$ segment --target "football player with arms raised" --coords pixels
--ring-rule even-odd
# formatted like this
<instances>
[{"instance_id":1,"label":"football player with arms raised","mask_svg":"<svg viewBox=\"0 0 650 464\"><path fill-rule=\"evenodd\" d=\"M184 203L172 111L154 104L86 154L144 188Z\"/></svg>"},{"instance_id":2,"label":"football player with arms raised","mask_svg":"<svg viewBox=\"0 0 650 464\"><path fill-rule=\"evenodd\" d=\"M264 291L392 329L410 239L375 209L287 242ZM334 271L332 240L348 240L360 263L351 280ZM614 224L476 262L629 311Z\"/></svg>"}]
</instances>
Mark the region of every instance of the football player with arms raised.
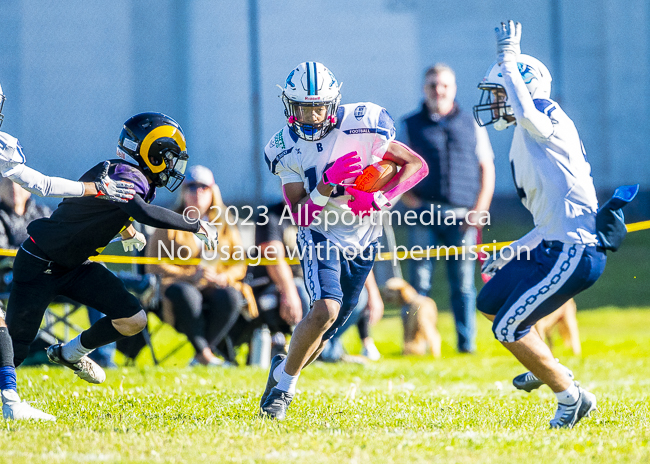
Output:
<instances>
[{"instance_id":1,"label":"football player with arms raised","mask_svg":"<svg viewBox=\"0 0 650 464\"><path fill-rule=\"evenodd\" d=\"M107 163L94 179L84 182L73 181L57 177L47 176L27 166L22 146L16 138L7 133L0 131L0 174L18 184L31 193L43 197L96 197L111 201L125 202L133 198L135 191L132 183L111 179L108 175ZM33 407L29 403L22 401L17 393L16 374L13 360L14 356L10 335L5 322L3 308L0 302L0 394L2 398L4 419L21 419L54 420L54 416L45 413ZM4 119L3 109L6 98L0 85L0 127Z\"/></svg>"},{"instance_id":2,"label":"football player with arms raised","mask_svg":"<svg viewBox=\"0 0 650 464\"><path fill-rule=\"evenodd\" d=\"M100 263L88 261L88 257L98 255L116 235L141 250L145 244L144 236L134 230L131 224L134 220L153 227L193 232L210 250L216 245L216 227L204 221L186 221L182 215L149 203L154 199L156 188L165 187L172 192L182 183L188 158L185 137L177 122L162 113L141 113L125 121L118 143L117 153L120 159L110 160L109 175L112 179L133 182L136 195L126 203L106 202L93 198L65 198L49 218L42 218L31 222L27 229L30 236L19 248L13 267L13 284L7 308L7 326L12 337L15 366L19 366L27 356L30 345L36 336L46 308L56 296L61 295L98 310L106 316L65 344L52 345L46 350L50 361L72 369L77 376L91 383L101 383L106 379L103 370L87 356L96 348L138 333L146 326L147 316L138 299L127 291L122 281ZM80 180L93 179L106 168L100 163L85 173ZM135 163L124 161L128 155Z\"/></svg>"},{"instance_id":3,"label":"football player with arms raised","mask_svg":"<svg viewBox=\"0 0 650 464\"><path fill-rule=\"evenodd\" d=\"M485 262L482 272L492 277L483 288L478 298L477 307L493 324L494 335L530 372L517 377L513 382L517 388L529 391L546 383L554 392L558 401L557 415L550 421L551 428L570 428L596 408L596 397L574 382L572 372L557 362L550 350L533 327L537 321L557 309L570 298L594 284L604 270L606 262L605 247L599 231L597 216L601 218L589 163L574 123L551 97L551 77L547 68L538 59L520 53L521 24L509 21L496 28L497 44L497 60L488 70L479 87L483 92L480 104L473 108L479 125L493 124L498 131L513 126L514 132L509 157L516 190L523 204L532 213L535 228L510 246L514 251ZM629 190L621 192L628 202L631 198Z\"/></svg>"},{"instance_id":4,"label":"football player with arms raised","mask_svg":"<svg viewBox=\"0 0 650 464\"><path fill-rule=\"evenodd\" d=\"M381 227L375 213L396 197L416 184L428 174L428 168L422 158L404 145L394 141L395 131L393 120L385 109L371 102L340 105L340 84L329 69L317 62L303 62L291 71L281 92L288 124L272 137L265 149L265 160L271 172L281 178L284 198L299 228L298 239L305 282L312 303L308 314L295 328L287 356L279 355L273 358L265 390L260 402L262 415L280 420L284 419L295 392L295 387L300 371L318 357L325 344L344 323L357 303L358 298L374 262L378 238L381 234ZM401 169L380 191L369 193L353 188L354 181L364 168L383 159L396 163Z\"/></svg>"}]
</instances>

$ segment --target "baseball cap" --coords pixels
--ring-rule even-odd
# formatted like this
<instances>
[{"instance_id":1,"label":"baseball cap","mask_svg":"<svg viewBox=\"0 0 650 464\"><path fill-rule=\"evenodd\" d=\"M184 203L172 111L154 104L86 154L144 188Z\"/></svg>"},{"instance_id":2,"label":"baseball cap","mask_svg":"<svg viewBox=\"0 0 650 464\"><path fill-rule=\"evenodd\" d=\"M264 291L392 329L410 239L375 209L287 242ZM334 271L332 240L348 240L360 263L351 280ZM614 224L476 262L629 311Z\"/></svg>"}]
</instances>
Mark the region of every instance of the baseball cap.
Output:
<instances>
[{"instance_id":1,"label":"baseball cap","mask_svg":"<svg viewBox=\"0 0 650 464\"><path fill-rule=\"evenodd\" d=\"M186 184L199 184L207 186L213 186L215 183L214 177L212 171L208 168L204 166L200 165L195 165L190 167L186 176Z\"/></svg>"}]
</instances>

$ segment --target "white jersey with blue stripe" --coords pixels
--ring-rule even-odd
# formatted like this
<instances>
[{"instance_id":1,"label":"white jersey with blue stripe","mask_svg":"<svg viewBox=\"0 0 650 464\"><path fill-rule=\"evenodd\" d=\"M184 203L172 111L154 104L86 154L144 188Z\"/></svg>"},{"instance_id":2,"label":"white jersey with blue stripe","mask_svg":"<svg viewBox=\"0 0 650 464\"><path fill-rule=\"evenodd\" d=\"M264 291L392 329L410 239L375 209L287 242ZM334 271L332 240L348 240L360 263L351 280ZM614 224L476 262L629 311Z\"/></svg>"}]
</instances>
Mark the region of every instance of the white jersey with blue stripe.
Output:
<instances>
[{"instance_id":1,"label":"white jersey with blue stripe","mask_svg":"<svg viewBox=\"0 0 650 464\"><path fill-rule=\"evenodd\" d=\"M4 178L10 170L17 166L25 163L25 157L23 153L22 148L18 140L14 137L4 132L0 132L0 172Z\"/></svg>"},{"instance_id":2,"label":"white jersey with blue stripe","mask_svg":"<svg viewBox=\"0 0 650 464\"><path fill-rule=\"evenodd\" d=\"M274 135L265 148L265 160L271 172L281 178L283 184L301 182L308 194L315 189L325 170L339 158L355 150L361 158L364 167L381 160L395 136L394 121L385 109L373 103L363 102L361 103L341 105L338 110L336 127L322 139L312 142L301 139L287 126ZM363 250L379 236L382 230L377 217L366 216L360 220L358 216L353 216L347 204L351 197L345 194L343 187L337 186L323 210L308 228L320 233L333 243L342 248L350 247L356 250ZM353 184L354 177L347 180ZM326 225L325 218L330 218Z\"/></svg>"},{"instance_id":3,"label":"white jersey with blue stripe","mask_svg":"<svg viewBox=\"0 0 650 464\"><path fill-rule=\"evenodd\" d=\"M534 101L536 109L549 118L553 125L553 133L548 137L544 137L523 128L518 124L515 128L510 154L511 169L519 197L524 205L532 214L538 235L547 240L557 240L568 243L593 244L598 242L595 230L595 216L598 206L590 165L587 161L583 146L573 122L553 100L538 99Z\"/></svg>"}]
</instances>

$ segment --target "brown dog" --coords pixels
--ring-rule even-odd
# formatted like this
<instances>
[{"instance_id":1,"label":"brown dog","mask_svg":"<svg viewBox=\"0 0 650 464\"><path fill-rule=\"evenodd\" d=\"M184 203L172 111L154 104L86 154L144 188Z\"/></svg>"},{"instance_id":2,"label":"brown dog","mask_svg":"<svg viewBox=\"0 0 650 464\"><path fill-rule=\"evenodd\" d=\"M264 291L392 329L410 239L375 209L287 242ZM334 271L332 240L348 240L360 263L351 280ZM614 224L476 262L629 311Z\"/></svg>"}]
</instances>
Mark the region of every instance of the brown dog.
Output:
<instances>
[{"instance_id":1,"label":"brown dog","mask_svg":"<svg viewBox=\"0 0 650 464\"><path fill-rule=\"evenodd\" d=\"M385 301L408 306L407 317L403 318L404 326L404 345L403 354L425 355L428 346L433 356L437 358L441 356L441 338L437 328L437 318L438 314L437 307L433 299L418 294L416 290L403 279L394 277L388 280L383 291Z\"/></svg>"},{"instance_id":2,"label":"brown dog","mask_svg":"<svg viewBox=\"0 0 650 464\"><path fill-rule=\"evenodd\" d=\"M535 325L535 327L542 339L551 347L550 331L556 326L566 346L570 347L575 355L581 355L581 346L576 316L577 308L574 300L570 299L558 309L552 313L538 321Z\"/></svg>"}]
</instances>

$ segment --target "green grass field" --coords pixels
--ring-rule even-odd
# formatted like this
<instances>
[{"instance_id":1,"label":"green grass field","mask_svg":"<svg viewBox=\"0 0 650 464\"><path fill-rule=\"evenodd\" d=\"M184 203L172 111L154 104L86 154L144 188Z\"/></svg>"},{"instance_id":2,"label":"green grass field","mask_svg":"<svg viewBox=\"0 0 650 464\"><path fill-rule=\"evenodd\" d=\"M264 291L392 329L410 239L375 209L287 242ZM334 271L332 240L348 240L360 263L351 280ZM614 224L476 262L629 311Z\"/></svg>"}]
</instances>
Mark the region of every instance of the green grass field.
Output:
<instances>
[{"instance_id":1,"label":"green grass field","mask_svg":"<svg viewBox=\"0 0 650 464\"><path fill-rule=\"evenodd\" d=\"M19 388L23 397L59 417L56 423L4 422L0 438L0 462L304 462L315 463L416 462L592 462L650 462L650 308L619 310L613 307L581 312L579 318L584 355L578 359L557 343L555 353L575 371L580 382L599 397L599 411L572 430L548 430L548 422L554 413L554 397L546 387L530 394L515 391L509 380L522 371L514 359L493 339L487 322L479 320L479 356L457 355L453 349L453 325L448 313L441 314L440 329L445 339L442 359L399 357L401 332L397 317L385 318L373 331L384 360L368 365L313 365L304 372L286 422L276 423L256 418L257 403L268 373L258 368L212 369L184 367L191 351L182 350L162 368L147 367L146 352L139 361L143 366L109 371L106 384L93 387L76 378L71 371L52 367L24 368L19 370ZM351 353L358 348L354 332L345 339ZM171 346L178 341L173 334L167 342Z\"/></svg>"},{"instance_id":2,"label":"green grass field","mask_svg":"<svg viewBox=\"0 0 650 464\"><path fill-rule=\"evenodd\" d=\"M103 462L186 462L379 463L454 462L469 463L574 462L579 463L650 462L650 305L650 266L650 233L630 233L622 250L610 256L605 273L595 286L577 297L583 356L574 358L557 340L553 348L557 356L576 373L580 383L598 396L599 410L572 430L548 430L548 422L554 414L555 399L547 387L529 394L513 390L510 378L523 371L511 355L493 339L488 322L479 317L478 356L456 355L453 322L449 313L444 265L438 268L433 294L441 310L439 328L443 337L443 359L401 357L401 326L394 310L372 330L384 360L369 365L313 365L303 372L287 422L277 423L257 419L256 411L268 372L256 368L212 369L185 367L194 352L188 343L160 367L153 368L149 352L143 349L136 366L109 371L106 384L94 387L79 380L68 370L52 367L20 368L18 385L23 398L58 416L56 424L0 421L0 462L38 463ZM163 356L185 339L166 325L154 338L158 356ZM509 227L486 230L485 241L515 239L524 232ZM351 353L359 352L357 333L346 334L345 345Z\"/></svg>"}]
</instances>

